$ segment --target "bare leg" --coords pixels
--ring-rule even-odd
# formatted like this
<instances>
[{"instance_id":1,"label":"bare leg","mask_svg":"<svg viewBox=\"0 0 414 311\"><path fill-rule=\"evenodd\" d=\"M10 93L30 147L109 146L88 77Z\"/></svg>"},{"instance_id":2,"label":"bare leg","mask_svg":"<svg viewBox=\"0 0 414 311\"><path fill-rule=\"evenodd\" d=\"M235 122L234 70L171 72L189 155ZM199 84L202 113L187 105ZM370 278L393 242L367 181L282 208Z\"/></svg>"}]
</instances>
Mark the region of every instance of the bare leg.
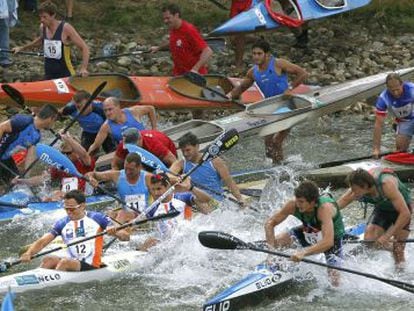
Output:
<instances>
[{"instance_id":1,"label":"bare leg","mask_svg":"<svg viewBox=\"0 0 414 311\"><path fill-rule=\"evenodd\" d=\"M269 135L265 137L266 152L266 156L272 158L273 164L277 164L284 159L283 152L283 143L290 131L290 129L287 130L285 130L273 135Z\"/></svg>"},{"instance_id":2,"label":"bare leg","mask_svg":"<svg viewBox=\"0 0 414 311\"><path fill-rule=\"evenodd\" d=\"M118 213L116 220L118 222L122 224L126 223L134 219L137 215L135 212L130 211L120 210Z\"/></svg>"},{"instance_id":3,"label":"bare leg","mask_svg":"<svg viewBox=\"0 0 414 311\"><path fill-rule=\"evenodd\" d=\"M410 144L411 138L410 136L409 136L398 134L396 138L396 147L397 151L402 152L406 152L408 149Z\"/></svg>"},{"instance_id":4,"label":"bare leg","mask_svg":"<svg viewBox=\"0 0 414 311\"><path fill-rule=\"evenodd\" d=\"M50 269L55 269L59 262L61 258L56 256L47 256L43 258L40 266L41 268Z\"/></svg>"},{"instance_id":5,"label":"bare leg","mask_svg":"<svg viewBox=\"0 0 414 311\"><path fill-rule=\"evenodd\" d=\"M73 10L73 6L74 0L65 0L66 8L66 17L70 18L74 17L72 16Z\"/></svg>"},{"instance_id":6,"label":"bare leg","mask_svg":"<svg viewBox=\"0 0 414 311\"><path fill-rule=\"evenodd\" d=\"M397 269L402 268L404 267L405 261L405 249L406 243L401 243L395 242L397 243L393 243L393 255L395 263ZM396 240L403 240L407 239L409 235L409 231L405 230L401 230L394 234L395 241Z\"/></svg>"},{"instance_id":7,"label":"bare leg","mask_svg":"<svg viewBox=\"0 0 414 311\"><path fill-rule=\"evenodd\" d=\"M56 265L56 270L65 271L80 271L81 265L79 260L70 259L66 258L62 258L59 262L57 266Z\"/></svg>"}]
</instances>

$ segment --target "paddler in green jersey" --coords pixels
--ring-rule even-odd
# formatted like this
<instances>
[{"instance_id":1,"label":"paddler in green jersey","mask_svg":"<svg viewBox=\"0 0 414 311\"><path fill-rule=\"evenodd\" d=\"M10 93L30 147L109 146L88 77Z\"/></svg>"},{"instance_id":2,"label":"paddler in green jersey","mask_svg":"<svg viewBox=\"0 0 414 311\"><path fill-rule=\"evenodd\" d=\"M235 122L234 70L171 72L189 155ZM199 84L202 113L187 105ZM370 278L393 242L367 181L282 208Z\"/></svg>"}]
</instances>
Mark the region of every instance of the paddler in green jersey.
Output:
<instances>
[{"instance_id":1,"label":"paddler in green jersey","mask_svg":"<svg viewBox=\"0 0 414 311\"><path fill-rule=\"evenodd\" d=\"M328 264L333 265L340 265L342 256L342 239L345 231L342 217L334 199L326 196L320 196L318 187L312 181L303 181L294 191L295 198L290 200L279 210L266 221L265 226L266 240L270 247L284 247L289 246L295 241L299 242L304 248L294 253L290 258L294 261L300 261L306 256L315 254L324 253ZM303 223L300 226L275 236L274 228L285 220L289 215L293 215ZM328 269L328 275L333 286L339 286L339 275L336 270Z\"/></svg>"},{"instance_id":2,"label":"paddler in green jersey","mask_svg":"<svg viewBox=\"0 0 414 311\"><path fill-rule=\"evenodd\" d=\"M340 208L344 208L355 200L373 204L375 207L369 219L365 232L364 239L376 241L375 246L387 249L392 249L393 255L397 269L404 268L405 258L404 252L405 248L405 243L394 242L391 246L391 238L396 241L406 240L410 232L409 227L411 218L412 206L409 188L401 182L391 169L381 168L377 168L369 172L362 169L358 169L347 176L347 182L350 187L337 202Z\"/></svg>"}]
</instances>

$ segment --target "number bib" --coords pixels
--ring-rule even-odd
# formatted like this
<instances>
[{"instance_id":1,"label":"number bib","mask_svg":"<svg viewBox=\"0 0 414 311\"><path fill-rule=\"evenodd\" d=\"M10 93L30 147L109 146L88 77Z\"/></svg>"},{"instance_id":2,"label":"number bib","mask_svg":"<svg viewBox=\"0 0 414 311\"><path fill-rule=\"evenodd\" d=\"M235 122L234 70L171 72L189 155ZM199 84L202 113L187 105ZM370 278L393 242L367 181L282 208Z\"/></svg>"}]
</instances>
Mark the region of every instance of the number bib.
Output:
<instances>
[{"instance_id":1,"label":"number bib","mask_svg":"<svg viewBox=\"0 0 414 311\"><path fill-rule=\"evenodd\" d=\"M78 178L74 177L69 177L65 178L62 178L62 192L66 193L72 190L78 190Z\"/></svg>"},{"instance_id":2,"label":"number bib","mask_svg":"<svg viewBox=\"0 0 414 311\"><path fill-rule=\"evenodd\" d=\"M87 242L78 244L75 245L70 247L70 252L72 256L79 260L85 259L91 255L94 249L92 244Z\"/></svg>"},{"instance_id":3,"label":"number bib","mask_svg":"<svg viewBox=\"0 0 414 311\"><path fill-rule=\"evenodd\" d=\"M395 108L397 107L392 107L392 110L396 117L399 118L403 118L411 116L413 109L413 104L411 103L412 104L408 104L401 107Z\"/></svg>"},{"instance_id":4,"label":"number bib","mask_svg":"<svg viewBox=\"0 0 414 311\"><path fill-rule=\"evenodd\" d=\"M141 212L145 210L146 206L145 194L137 194L135 195L126 195L125 198L126 206L129 208L133 209L137 209Z\"/></svg>"},{"instance_id":5,"label":"number bib","mask_svg":"<svg viewBox=\"0 0 414 311\"><path fill-rule=\"evenodd\" d=\"M317 243L322 240L322 232L320 231L316 232L309 233L305 232L304 231L304 235L306 242L307 242L312 245Z\"/></svg>"},{"instance_id":6,"label":"number bib","mask_svg":"<svg viewBox=\"0 0 414 311\"><path fill-rule=\"evenodd\" d=\"M58 40L54 40L44 39L44 56L45 58L54 59L58 59L58 60L62 58L62 41Z\"/></svg>"}]
</instances>

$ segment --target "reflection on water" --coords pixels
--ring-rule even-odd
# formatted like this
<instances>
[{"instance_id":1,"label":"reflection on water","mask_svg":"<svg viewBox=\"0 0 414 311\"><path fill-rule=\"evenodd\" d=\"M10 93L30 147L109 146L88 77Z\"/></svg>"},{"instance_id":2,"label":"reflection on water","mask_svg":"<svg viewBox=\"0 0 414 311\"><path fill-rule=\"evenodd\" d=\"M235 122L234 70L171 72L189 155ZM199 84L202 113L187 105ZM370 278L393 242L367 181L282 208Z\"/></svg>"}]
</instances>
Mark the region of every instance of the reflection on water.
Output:
<instances>
[{"instance_id":1,"label":"reflection on water","mask_svg":"<svg viewBox=\"0 0 414 311\"><path fill-rule=\"evenodd\" d=\"M152 249L144 260L144 268L139 272L110 281L90 283L86 285L71 285L40 291L18 294L16 301L17 310L199 310L205 301L249 273L257 264L267 257L263 254L246 251L228 251L207 249L200 245L197 238L198 231L206 230L225 231L247 241L260 240L264 238L263 224L266 218L290 198L297 183L293 179L299 170L317 163L369 154L371 147L372 122L367 122L355 115L340 118L325 119L309 124L305 124L293 130L286 151L290 165L277 167L271 176L260 201L254 205L258 212L247 210L242 211L229 203L207 216L200 216L178 228L173 239ZM316 281L306 285L295 285L277 300L264 302L253 310L299 310L310 306L317 310L405 310L414 309L414 304L411 295L376 281L347 274L342 274L342 286L337 289L332 289L326 278L326 270L318 267L306 266L316 277ZM62 211L30 219L19 219L0 227L0 257L5 258L17 253L20 247L47 232L55 220L62 216ZM249 139L238 146L226 156L234 170L271 166L269 162L265 162L263 146L258 139ZM368 256L363 256L348 261L346 265L353 269L372 273L386 277L394 277L393 264L390 254L383 252L375 252ZM350 225L363 221L363 212L356 205L344 212L345 222ZM21 265L11 268L12 273L39 265L37 260L29 265ZM128 245L117 243L108 252L119 252ZM277 229L281 231L296 224L295 220L289 220ZM407 271L408 276L414 276L414 266L409 264ZM414 248L410 245L407 252L409 261ZM385 145L392 146L393 142L390 134ZM280 175L291 176L289 180L279 180ZM338 196L343 190L338 190L333 195ZM143 240L144 235L133 240Z\"/></svg>"}]
</instances>

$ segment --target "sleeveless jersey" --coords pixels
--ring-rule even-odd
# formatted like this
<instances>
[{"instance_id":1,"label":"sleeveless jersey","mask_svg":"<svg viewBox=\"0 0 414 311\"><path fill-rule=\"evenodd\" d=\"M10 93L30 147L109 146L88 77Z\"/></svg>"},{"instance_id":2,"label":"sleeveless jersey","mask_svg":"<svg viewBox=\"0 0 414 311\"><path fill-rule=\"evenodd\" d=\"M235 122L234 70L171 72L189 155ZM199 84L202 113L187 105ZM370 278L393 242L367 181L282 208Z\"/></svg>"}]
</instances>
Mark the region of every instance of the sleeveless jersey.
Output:
<instances>
[{"instance_id":1,"label":"sleeveless jersey","mask_svg":"<svg viewBox=\"0 0 414 311\"><path fill-rule=\"evenodd\" d=\"M125 170L121 170L120 173L117 185L117 190L122 200L123 200L127 203L127 207L131 207L137 209L141 212L145 211L146 208L149 202L149 191L145 181L145 177L147 174L145 171L141 170L139 178L137 184L130 184L127 179L125 174Z\"/></svg>"},{"instance_id":2,"label":"sleeveless jersey","mask_svg":"<svg viewBox=\"0 0 414 311\"><path fill-rule=\"evenodd\" d=\"M288 88L288 78L286 73L282 73L281 75L278 75L275 69L275 64L276 60L272 55L268 67L262 73L259 69L257 65L254 66L253 71L253 76L256 83L266 98L284 93Z\"/></svg>"},{"instance_id":3,"label":"sleeveless jersey","mask_svg":"<svg viewBox=\"0 0 414 311\"><path fill-rule=\"evenodd\" d=\"M46 27L43 27L43 38L44 60L45 79L56 79L73 75L76 73L71 63L70 56L70 47L63 44L62 37L63 30L65 22L63 20L57 28L52 38L47 38Z\"/></svg>"},{"instance_id":4,"label":"sleeveless jersey","mask_svg":"<svg viewBox=\"0 0 414 311\"><path fill-rule=\"evenodd\" d=\"M145 128L143 124L135 119L130 110L126 108L127 109L123 109L124 112L126 116L126 122L119 124L111 120L107 120L109 127L110 127L113 139L119 144L122 140L122 132L128 128L136 128L139 130L144 130Z\"/></svg>"},{"instance_id":5,"label":"sleeveless jersey","mask_svg":"<svg viewBox=\"0 0 414 311\"><path fill-rule=\"evenodd\" d=\"M98 212L87 212L85 216L79 220L73 221L67 216L61 220L57 221L50 232L55 237L60 234L65 244L67 244L101 232L107 228L112 223L108 216ZM83 261L97 268L101 267L101 262L103 243L103 236L78 244L72 246L67 249L67 253L70 258Z\"/></svg>"},{"instance_id":6,"label":"sleeveless jersey","mask_svg":"<svg viewBox=\"0 0 414 311\"><path fill-rule=\"evenodd\" d=\"M206 161L196 170L191 174L191 178L194 183L201 186L204 186L214 191L214 192L203 188L204 191L217 200L223 200L223 195L222 181L220 176L217 171L214 167L212 161ZM183 167L183 173L189 172L196 164L189 161L184 160Z\"/></svg>"},{"instance_id":7,"label":"sleeveless jersey","mask_svg":"<svg viewBox=\"0 0 414 311\"><path fill-rule=\"evenodd\" d=\"M100 128L106 119L103 109L102 102L94 102L90 105L92 105L92 112L87 115L80 115L78 118L78 122L83 131L89 133L95 134L98 133ZM63 110L63 115L69 115L73 119L79 115L79 111L73 103L68 103Z\"/></svg>"}]
</instances>

